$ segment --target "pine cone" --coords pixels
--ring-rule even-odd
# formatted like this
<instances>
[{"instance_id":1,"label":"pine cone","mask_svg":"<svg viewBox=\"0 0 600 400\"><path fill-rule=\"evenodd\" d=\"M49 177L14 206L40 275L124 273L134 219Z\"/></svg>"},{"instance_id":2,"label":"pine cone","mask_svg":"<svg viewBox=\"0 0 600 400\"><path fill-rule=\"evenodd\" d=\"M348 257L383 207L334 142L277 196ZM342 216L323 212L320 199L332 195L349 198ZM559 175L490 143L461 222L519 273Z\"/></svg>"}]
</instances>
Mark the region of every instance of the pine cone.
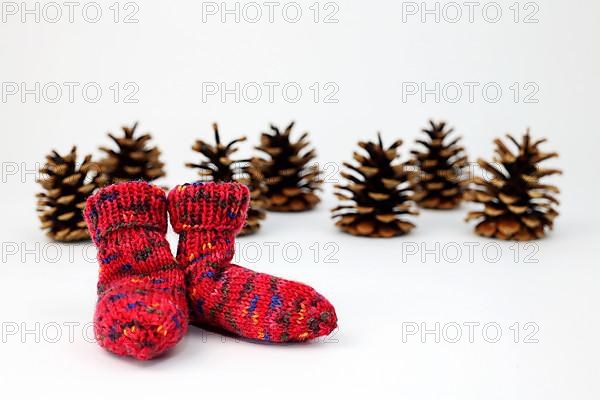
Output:
<instances>
[{"instance_id":1,"label":"pine cone","mask_svg":"<svg viewBox=\"0 0 600 400\"><path fill-rule=\"evenodd\" d=\"M318 176L319 170L317 165L307 166L308 162L316 157L314 149L307 150L306 148L309 144L308 133L303 133L296 142L290 142L290 134L295 122L291 122L285 129L282 134L276 126L270 126L274 134L265 133L261 134L261 145L255 148L269 155L268 159L257 158L255 161L264 177L267 187L267 197L269 201L268 209L275 211L303 211L311 209L321 200L314 192L319 189L321 183Z\"/></svg>"},{"instance_id":2,"label":"pine cone","mask_svg":"<svg viewBox=\"0 0 600 400\"><path fill-rule=\"evenodd\" d=\"M110 184L127 181L142 180L150 182L166 175L163 169L164 164L159 160L160 152L157 147L148 147L147 142L152 139L149 133L136 137L135 132L138 125L137 121L131 128L123 126L124 137L116 137L109 133L108 136L117 144L118 148L116 151L101 146L100 150L107 153L107 157L100 161L102 172L106 174Z\"/></svg>"},{"instance_id":3,"label":"pine cone","mask_svg":"<svg viewBox=\"0 0 600 400\"><path fill-rule=\"evenodd\" d=\"M412 200L413 190L405 164L395 162L399 156L398 150L403 141L398 140L386 149L383 146L380 134L378 134L378 143L370 142L359 142L359 146L366 151L366 156L355 152L353 157L359 164L342 163L349 171L340 174L350 182L346 185L335 185L340 191L335 194L343 203L332 210L334 219L338 219L335 224L344 231L354 235L376 237L390 237L408 233L416 226L402 217L406 215L419 215Z\"/></svg>"},{"instance_id":4,"label":"pine cone","mask_svg":"<svg viewBox=\"0 0 600 400\"><path fill-rule=\"evenodd\" d=\"M267 202L266 193L267 189L258 167L249 159L232 160L230 156L238 150L234 145L247 139L244 137L235 139L225 145L221 144L217 123L213 127L215 135L215 146L211 145L199 139L191 148L204 156L204 160L199 163L186 163L187 167L199 169L200 181L205 182L212 181L221 182L236 181L245 184L250 189L251 200L246 223L239 235L247 235L256 232L260 227L260 221L265 219Z\"/></svg>"},{"instance_id":5,"label":"pine cone","mask_svg":"<svg viewBox=\"0 0 600 400\"><path fill-rule=\"evenodd\" d=\"M91 160L91 155L86 155L81 165L77 165L77 158L76 147L73 147L68 155L63 157L54 151L46 157L48 162L39 170L44 177L38 181L46 192L37 194L37 209L43 230L47 231L48 236L55 240L67 242L90 239L86 223L83 217L83 211L87 197L97 188L106 184L104 177L98 174L97 167Z\"/></svg>"},{"instance_id":6,"label":"pine cone","mask_svg":"<svg viewBox=\"0 0 600 400\"><path fill-rule=\"evenodd\" d=\"M482 169L490 175L488 179L478 177L474 178L474 187L469 193L469 200L484 204L484 211L469 212L466 220L480 220L475 229L476 233L483 236L509 240L525 241L542 238L545 234L546 228L552 229L554 220L559 214L552 206L560 203L553 195L560 192L556 186L539 183L540 179L546 176L563 173L559 170L540 168L538 163L558 156L558 153L544 153L537 147L547 139L542 139L532 142L528 129L520 144L510 135L506 135L516 147L517 152L513 153L500 139L495 139L497 157L494 158L495 165L480 159L478 163Z\"/></svg>"},{"instance_id":7,"label":"pine cone","mask_svg":"<svg viewBox=\"0 0 600 400\"><path fill-rule=\"evenodd\" d=\"M422 131L428 135L428 140L416 140L421 145L426 149L411 151L413 158L409 163L417 168L411 179L415 186L416 194L415 198L420 206L424 208L441 209L451 209L457 207L462 200L465 188L468 181L463 175L464 169L467 165L467 158L463 147L459 145L461 138L457 137L448 142L444 143L445 139L453 132L453 128L446 130L446 122L435 123L434 121L429 121L431 127Z\"/></svg>"}]
</instances>

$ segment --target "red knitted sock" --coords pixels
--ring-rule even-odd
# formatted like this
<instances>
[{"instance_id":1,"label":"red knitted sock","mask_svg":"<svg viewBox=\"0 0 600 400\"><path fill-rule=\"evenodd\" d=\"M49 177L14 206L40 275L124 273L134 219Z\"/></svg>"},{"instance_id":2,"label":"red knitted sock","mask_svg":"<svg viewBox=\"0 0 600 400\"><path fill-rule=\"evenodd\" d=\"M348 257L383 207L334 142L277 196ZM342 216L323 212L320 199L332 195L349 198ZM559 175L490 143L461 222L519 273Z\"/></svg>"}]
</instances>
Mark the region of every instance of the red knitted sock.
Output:
<instances>
[{"instance_id":1,"label":"red knitted sock","mask_svg":"<svg viewBox=\"0 0 600 400\"><path fill-rule=\"evenodd\" d=\"M175 187L169 194L168 198L171 223L175 231L180 234L177 258L185 270L192 323L211 325L248 338L276 342L303 341L329 334L336 326L337 320L334 308L327 300L313 289L303 284L252 271L230 263L234 254L234 238L244 224L249 200L249 192L245 185L234 183L196 183Z\"/></svg>"},{"instance_id":2,"label":"red knitted sock","mask_svg":"<svg viewBox=\"0 0 600 400\"><path fill-rule=\"evenodd\" d=\"M94 320L95 335L99 344L114 353L144 360L157 356L175 345L187 331L188 315L183 272L173 257L165 236L167 228L167 206L164 190L144 182L128 182L104 188L87 200L85 216L91 236L97 248L100 267L98 287L98 299Z\"/></svg>"}]
</instances>

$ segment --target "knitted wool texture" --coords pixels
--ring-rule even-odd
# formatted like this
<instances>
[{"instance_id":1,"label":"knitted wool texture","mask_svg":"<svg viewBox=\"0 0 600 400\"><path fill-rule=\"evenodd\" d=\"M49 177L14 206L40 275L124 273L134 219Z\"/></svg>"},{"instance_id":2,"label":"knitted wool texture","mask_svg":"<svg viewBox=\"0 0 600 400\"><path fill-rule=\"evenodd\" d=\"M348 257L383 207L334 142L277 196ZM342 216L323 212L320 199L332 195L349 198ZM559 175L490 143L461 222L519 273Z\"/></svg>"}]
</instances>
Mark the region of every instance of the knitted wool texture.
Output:
<instances>
[{"instance_id":1,"label":"knitted wool texture","mask_svg":"<svg viewBox=\"0 0 600 400\"><path fill-rule=\"evenodd\" d=\"M185 294L183 272L174 259L165 236L167 228L167 207L165 194L162 189L144 182L128 182L104 188L89 198L86 204L85 216L91 236L97 248L100 267L98 287L98 299L94 319L95 336L99 344L114 353L144 360L155 357L172 347L181 339L187 330L189 316Z\"/></svg>"},{"instance_id":2,"label":"knitted wool texture","mask_svg":"<svg viewBox=\"0 0 600 400\"><path fill-rule=\"evenodd\" d=\"M250 196L246 186L236 183L210 183L181 184L170 191L168 200L171 223L175 231L180 234L177 259L185 269L191 322L198 325L208 325L231 332L243 337L265 341L276 342L304 341L329 334L336 326L337 320L334 308L326 299L309 286L247 269L230 263L234 255L234 237L244 225Z\"/></svg>"}]
</instances>

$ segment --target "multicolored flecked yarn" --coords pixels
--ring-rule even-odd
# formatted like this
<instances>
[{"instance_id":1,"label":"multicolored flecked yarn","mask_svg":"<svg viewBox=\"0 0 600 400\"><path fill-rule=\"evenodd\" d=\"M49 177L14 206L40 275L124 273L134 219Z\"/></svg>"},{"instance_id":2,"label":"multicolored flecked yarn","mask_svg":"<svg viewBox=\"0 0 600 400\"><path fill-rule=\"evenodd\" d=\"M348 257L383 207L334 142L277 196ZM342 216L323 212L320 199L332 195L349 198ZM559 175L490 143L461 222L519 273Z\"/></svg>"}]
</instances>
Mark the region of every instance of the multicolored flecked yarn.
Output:
<instances>
[{"instance_id":1,"label":"multicolored flecked yarn","mask_svg":"<svg viewBox=\"0 0 600 400\"><path fill-rule=\"evenodd\" d=\"M98 299L94 320L95 335L99 344L114 353L144 360L156 357L179 342L187 330L189 317L185 293L183 272L173 257L165 236L167 228L167 207L165 194L162 189L144 182L128 182L104 188L86 201L85 216L92 239L97 247L100 270L98 286Z\"/></svg>"},{"instance_id":2,"label":"multicolored flecked yarn","mask_svg":"<svg viewBox=\"0 0 600 400\"><path fill-rule=\"evenodd\" d=\"M327 300L313 289L303 284L252 271L230 263L234 254L234 237L244 225L250 196L247 187L237 183L211 183L184 184L171 190L168 197L170 218L174 230L180 234L177 258L186 271L187 290L192 324L213 326L247 338L273 342L304 341L329 334L336 326L337 320L334 308Z\"/></svg>"}]
</instances>

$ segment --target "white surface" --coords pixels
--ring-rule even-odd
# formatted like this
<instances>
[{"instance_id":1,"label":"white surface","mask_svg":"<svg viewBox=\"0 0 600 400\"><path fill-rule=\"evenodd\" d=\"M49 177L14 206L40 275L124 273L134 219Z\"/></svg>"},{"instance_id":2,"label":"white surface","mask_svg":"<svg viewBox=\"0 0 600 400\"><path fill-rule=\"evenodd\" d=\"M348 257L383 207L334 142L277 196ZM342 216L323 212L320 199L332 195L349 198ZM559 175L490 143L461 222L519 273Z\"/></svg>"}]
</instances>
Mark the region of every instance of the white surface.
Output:
<instances>
[{"instance_id":1,"label":"white surface","mask_svg":"<svg viewBox=\"0 0 600 400\"><path fill-rule=\"evenodd\" d=\"M475 23L420 22L416 16L403 23L401 1L339 1L338 24L312 24L310 2L301 2L306 16L300 23L223 23L212 17L202 24L202 2L180 1L139 3L138 24L112 24L108 1L102 5L106 16L98 23L21 23L13 17L0 25L0 77L3 82L98 82L105 91L102 100L93 105L77 97L73 103L10 99L0 104L3 174L1 223L0 316L3 336L0 345L0 385L4 398L176 398L180 397L313 398L360 396L379 398L460 399L595 399L599 396L598 291L598 187L594 161L600 143L595 122L600 92L597 19L600 7L596 1L539 1L538 24L512 23L511 1L499 1L504 13L499 24L486 23L477 13ZM196 137L210 138L210 122L219 121L224 139L244 134L250 138L246 152L271 121L282 125L295 118L299 130L309 129L321 163L349 160L357 139L369 139L380 129L388 142L402 136L405 155L429 117L445 118L462 134L471 157L491 157L493 138L509 132L520 134L530 125L533 135L549 137L548 150L558 150L562 156L551 165L565 169L565 175L554 180L563 190L557 229L533 248L522 247L515 263L513 244L480 240L462 220L468 207L446 213L425 211L415 220L418 227L410 236L388 240L359 239L335 231L328 214L334 203L330 184L325 185L324 202L313 212L297 215L271 214L259 235L239 240L248 255L238 261L258 270L311 283L335 304L340 320L340 331L322 343L290 346L262 345L207 334L195 327L168 357L145 364L113 357L85 339L81 327L92 319L97 273L89 245L51 245L38 229L34 208L36 185L30 171L51 147L65 153L73 143L86 153L108 143L104 134L139 119L163 151L169 176L162 182L171 186L194 177L182 164L195 158L189 148ZM202 82L297 82L306 92L298 103L260 101L255 104L202 100ZM474 102L402 101L402 82L498 82L505 92L495 105L477 97ZM407 322L432 326L463 325L463 337L456 343L417 335L401 340ZM337 104L313 103L308 87L314 82L335 82L340 87ZM514 82L535 82L540 88L537 105L511 101L509 86ZM113 82L137 82L137 104L113 103L108 88ZM480 330L485 323L498 323L503 333L497 344L486 341ZM303 250L299 262L287 262L280 250L289 242ZM409 255L408 249L433 249L448 250L446 261L424 253ZM527 322L537 325L536 343L524 343ZM325 263L325 244L337 245L336 263ZM470 344L465 323L480 323ZM262 259L249 263L254 246L256 242L262 251ZM280 243L269 263L267 241ZM457 262L449 262L457 245L464 254ZM310 246L317 242L321 252L315 264ZM518 344L509 327L521 323ZM76 323L73 340L69 341L67 323ZM499 262L489 262L498 246L502 252ZM62 336L53 344L57 323ZM535 249L534 264L524 258ZM477 245L471 261L467 249Z\"/></svg>"}]
</instances>

